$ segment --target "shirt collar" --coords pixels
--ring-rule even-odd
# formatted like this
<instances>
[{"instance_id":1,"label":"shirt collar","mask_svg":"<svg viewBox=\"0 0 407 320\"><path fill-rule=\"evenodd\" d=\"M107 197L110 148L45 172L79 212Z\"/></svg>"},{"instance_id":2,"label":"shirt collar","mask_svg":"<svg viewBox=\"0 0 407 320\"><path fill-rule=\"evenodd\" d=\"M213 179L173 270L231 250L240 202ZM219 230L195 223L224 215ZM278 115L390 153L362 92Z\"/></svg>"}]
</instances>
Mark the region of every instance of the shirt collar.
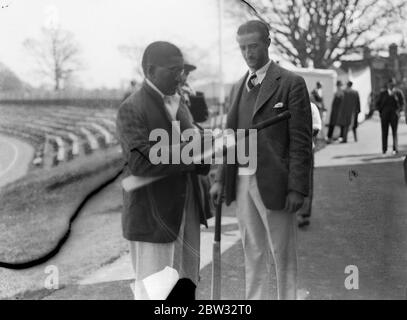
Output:
<instances>
[{"instance_id":1,"label":"shirt collar","mask_svg":"<svg viewBox=\"0 0 407 320\"><path fill-rule=\"evenodd\" d=\"M155 91L160 95L160 97L164 99L165 95L151 82L148 78L145 78L146 83Z\"/></svg>"},{"instance_id":2,"label":"shirt collar","mask_svg":"<svg viewBox=\"0 0 407 320\"><path fill-rule=\"evenodd\" d=\"M150 80L146 78L145 80L148 85L155 91L158 93L163 100L165 108L169 114L171 121L176 121L176 116L179 106L180 100L180 96L177 94L171 95L173 96L164 95Z\"/></svg>"},{"instance_id":3,"label":"shirt collar","mask_svg":"<svg viewBox=\"0 0 407 320\"><path fill-rule=\"evenodd\" d=\"M271 63L271 60L269 60L264 66L259 69L255 71L253 70L249 70L249 74L246 83L247 86L248 79L249 79L251 75L256 74L257 78L256 79L257 84L261 84L265 77L269 67Z\"/></svg>"}]
</instances>

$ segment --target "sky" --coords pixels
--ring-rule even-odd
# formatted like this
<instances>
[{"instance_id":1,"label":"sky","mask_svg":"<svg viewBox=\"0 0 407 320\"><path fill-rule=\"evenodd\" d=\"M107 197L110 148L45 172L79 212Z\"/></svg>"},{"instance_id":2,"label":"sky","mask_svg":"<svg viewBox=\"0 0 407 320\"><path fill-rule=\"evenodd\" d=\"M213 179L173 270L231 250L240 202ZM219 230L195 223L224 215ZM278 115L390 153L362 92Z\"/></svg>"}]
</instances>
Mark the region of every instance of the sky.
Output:
<instances>
[{"instance_id":1,"label":"sky","mask_svg":"<svg viewBox=\"0 0 407 320\"><path fill-rule=\"evenodd\" d=\"M0 62L4 63L22 79L36 87L44 81L36 72L36 63L23 47L24 40L28 38L39 38L42 27L56 24L73 33L81 51L82 69L76 73L75 81L77 86L88 88L125 88L134 76L134 62L129 59L119 50L120 46L136 45L143 47L154 40L166 40L174 43L182 48L201 47L207 53L204 57L205 61L194 61L194 52L185 52L187 58L194 64L203 68L212 65L216 69L219 62L218 0L0 0ZM235 33L239 23L230 19L223 19L223 75L226 82L235 82L247 70L235 40ZM236 6L235 10L241 10L241 6Z\"/></svg>"},{"instance_id":2,"label":"sky","mask_svg":"<svg viewBox=\"0 0 407 320\"><path fill-rule=\"evenodd\" d=\"M32 58L23 47L22 42L28 38L40 38L41 27L57 24L73 33L80 47L83 69L77 73L76 77L79 84L87 88L106 87L111 88L123 86L134 76L133 63L120 52L119 47L125 45L145 45L154 40L166 40L188 48L196 46L207 48L209 54L205 58L215 65L218 63L218 0L59 0L0 0L1 5L0 14L0 61L8 66L22 79L33 85L37 85L41 80L35 71L36 66ZM235 41L236 26L224 20L224 38L235 50L226 50L224 54L225 65L224 77L230 81L236 80L246 69ZM195 64L199 65L199 61L191 61Z\"/></svg>"}]
</instances>

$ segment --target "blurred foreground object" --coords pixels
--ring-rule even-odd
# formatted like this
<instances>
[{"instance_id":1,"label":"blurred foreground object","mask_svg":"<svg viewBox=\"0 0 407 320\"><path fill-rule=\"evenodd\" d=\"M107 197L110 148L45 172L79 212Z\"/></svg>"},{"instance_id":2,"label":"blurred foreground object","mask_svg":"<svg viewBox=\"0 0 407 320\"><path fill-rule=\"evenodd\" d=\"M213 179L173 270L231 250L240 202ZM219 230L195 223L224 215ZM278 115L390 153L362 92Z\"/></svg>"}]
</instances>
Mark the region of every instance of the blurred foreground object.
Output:
<instances>
[{"instance_id":1,"label":"blurred foreground object","mask_svg":"<svg viewBox=\"0 0 407 320\"><path fill-rule=\"evenodd\" d=\"M134 300L164 300L167 298L179 279L179 275L177 271L172 268L167 266L159 272L153 274L140 281L136 280L132 288L134 295Z\"/></svg>"}]
</instances>

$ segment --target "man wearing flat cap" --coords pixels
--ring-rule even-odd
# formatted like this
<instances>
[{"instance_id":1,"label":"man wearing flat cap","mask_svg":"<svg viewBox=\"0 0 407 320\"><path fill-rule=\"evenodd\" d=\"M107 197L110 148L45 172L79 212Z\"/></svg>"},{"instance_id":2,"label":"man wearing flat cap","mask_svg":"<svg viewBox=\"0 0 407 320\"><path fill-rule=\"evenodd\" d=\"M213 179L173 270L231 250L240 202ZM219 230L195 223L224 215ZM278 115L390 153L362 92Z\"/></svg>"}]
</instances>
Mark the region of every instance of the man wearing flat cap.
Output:
<instances>
[{"instance_id":1,"label":"man wearing flat cap","mask_svg":"<svg viewBox=\"0 0 407 320\"><path fill-rule=\"evenodd\" d=\"M172 161L168 164L152 164L148 156L153 143L149 141L149 135L155 129L166 130L170 139L170 145L180 144L181 151L186 142L172 141L171 135L174 124L179 133L192 127L193 120L184 100L177 92L184 69L183 55L176 46L168 42L158 41L150 44L144 51L142 62L145 79L140 89L128 97L120 106L117 118L117 132L122 148L125 161L124 177L132 176L150 177L163 176L165 177L141 188L128 192L123 190L124 204L122 219L123 235L130 243L130 251L136 280L140 281L151 275L160 271L168 266L177 269L180 279L192 281L193 290L183 293L193 299L199 275L200 223L206 224L202 203L197 195L197 174L207 174L210 166L183 163L181 159L177 164ZM173 155L170 150L169 158L173 159Z\"/></svg>"},{"instance_id":2,"label":"man wearing flat cap","mask_svg":"<svg viewBox=\"0 0 407 320\"><path fill-rule=\"evenodd\" d=\"M184 73L182 77L182 80L180 88L180 95L183 95L186 101L192 116L195 123L200 123L204 122L208 119L209 113L208 109L203 92L193 90L188 82L188 77L191 72L197 69L195 65L188 63L184 63Z\"/></svg>"}]
</instances>

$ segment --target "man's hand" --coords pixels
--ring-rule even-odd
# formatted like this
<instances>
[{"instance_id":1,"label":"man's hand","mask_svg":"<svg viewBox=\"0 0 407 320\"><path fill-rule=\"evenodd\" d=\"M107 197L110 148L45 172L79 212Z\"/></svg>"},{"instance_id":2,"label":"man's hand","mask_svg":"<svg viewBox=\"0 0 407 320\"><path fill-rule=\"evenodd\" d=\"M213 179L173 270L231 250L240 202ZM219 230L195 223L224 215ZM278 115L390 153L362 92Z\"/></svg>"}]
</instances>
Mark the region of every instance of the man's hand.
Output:
<instances>
[{"instance_id":1,"label":"man's hand","mask_svg":"<svg viewBox=\"0 0 407 320\"><path fill-rule=\"evenodd\" d=\"M398 118L400 118L401 114L401 110L397 110L396 113Z\"/></svg>"},{"instance_id":2,"label":"man's hand","mask_svg":"<svg viewBox=\"0 0 407 320\"><path fill-rule=\"evenodd\" d=\"M301 207L302 206L304 201L304 197L302 194L295 191L290 191L288 194L286 201L286 205L284 209L284 210L289 212L290 213L294 213L298 211Z\"/></svg>"},{"instance_id":3,"label":"man's hand","mask_svg":"<svg viewBox=\"0 0 407 320\"><path fill-rule=\"evenodd\" d=\"M210 194L211 200L216 206L221 199L222 195L222 185L220 182L216 182L211 186L210 190Z\"/></svg>"}]
</instances>

